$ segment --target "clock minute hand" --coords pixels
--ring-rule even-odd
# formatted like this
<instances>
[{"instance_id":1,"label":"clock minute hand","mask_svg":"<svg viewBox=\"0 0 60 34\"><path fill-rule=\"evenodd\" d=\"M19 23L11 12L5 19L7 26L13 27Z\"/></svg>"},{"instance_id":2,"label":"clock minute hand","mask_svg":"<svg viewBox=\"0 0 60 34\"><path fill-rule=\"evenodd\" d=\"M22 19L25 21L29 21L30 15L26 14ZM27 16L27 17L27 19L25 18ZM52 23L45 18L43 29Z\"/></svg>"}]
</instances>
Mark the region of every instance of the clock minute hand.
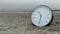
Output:
<instances>
[{"instance_id":1,"label":"clock minute hand","mask_svg":"<svg viewBox=\"0 0 60 34\"><path fill-rule=\"evenodd\" d=\"M41 21L42 15L39 13L41 12L38 12L41 17L40 18ZM40 22L39 20L39 22L38 25Z\"/></svg>"}]
</instances>

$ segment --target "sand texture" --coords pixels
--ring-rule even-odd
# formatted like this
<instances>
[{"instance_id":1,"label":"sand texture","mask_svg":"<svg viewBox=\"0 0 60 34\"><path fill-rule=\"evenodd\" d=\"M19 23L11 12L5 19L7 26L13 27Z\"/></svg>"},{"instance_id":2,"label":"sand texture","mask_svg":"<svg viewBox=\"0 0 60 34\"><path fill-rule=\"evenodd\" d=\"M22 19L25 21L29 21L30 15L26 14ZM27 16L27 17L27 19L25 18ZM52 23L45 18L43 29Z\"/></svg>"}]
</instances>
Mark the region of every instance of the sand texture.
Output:
<instances>
[{"instance_id":1,"label":"sand texture","mask_svg":"<svg viewBox=\"0 0 60 34\"><path fill-rule=\"evenodd\" d=\"M22 13L18 14L19 13L15 14L0 14L0 34L60 34L60 13L54 13L54 17L53 21L49 26L43 27L37 27L32 24L30 17L31 13Z\"/></svg>"}]
</instances>

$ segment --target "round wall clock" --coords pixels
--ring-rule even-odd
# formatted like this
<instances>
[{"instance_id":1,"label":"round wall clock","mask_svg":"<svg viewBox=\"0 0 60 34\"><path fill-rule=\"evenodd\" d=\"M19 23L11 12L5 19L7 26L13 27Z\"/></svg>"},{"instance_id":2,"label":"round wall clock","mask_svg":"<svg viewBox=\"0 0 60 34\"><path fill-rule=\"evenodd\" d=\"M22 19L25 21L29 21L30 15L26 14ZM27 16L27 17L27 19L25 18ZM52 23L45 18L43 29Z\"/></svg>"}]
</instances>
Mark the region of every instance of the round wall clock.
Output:
<instances>
[{"instance_id":1,"label":"round wall clock","mask_svg":"<svg viewBox=\"0 0 60 34\"><path fill-rule=\"evenodd\" d=\"M31 17L31 20L34 25L40 27L45 26L50 23L51 19L52 21L52 15L53 17L51 9L47 6L43 5L42 5L40 6L39 6L33 10Z\"/></svg>"}]
</instances>

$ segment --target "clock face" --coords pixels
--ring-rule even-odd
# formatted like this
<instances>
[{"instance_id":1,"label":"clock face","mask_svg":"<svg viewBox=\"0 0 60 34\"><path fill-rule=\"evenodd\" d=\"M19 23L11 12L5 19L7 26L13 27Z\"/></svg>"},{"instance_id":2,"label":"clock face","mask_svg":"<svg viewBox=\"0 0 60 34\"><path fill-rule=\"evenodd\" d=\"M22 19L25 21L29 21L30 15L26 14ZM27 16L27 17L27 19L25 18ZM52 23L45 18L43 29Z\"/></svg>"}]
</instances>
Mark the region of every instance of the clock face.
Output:
<instances>
[{"instance_id":1,"label":"clock face","mask_svg":"<svg viewBox=\"0 0 60 34\"><path fill-rule=\"evenodd\" d=\"M31 17L32 23L35 25L41 27L39 26L44 26L50 23L50 22L52 18L52 13L51 9L46 6L41 6L33 10Z\"/></svg>"}]
</instances>

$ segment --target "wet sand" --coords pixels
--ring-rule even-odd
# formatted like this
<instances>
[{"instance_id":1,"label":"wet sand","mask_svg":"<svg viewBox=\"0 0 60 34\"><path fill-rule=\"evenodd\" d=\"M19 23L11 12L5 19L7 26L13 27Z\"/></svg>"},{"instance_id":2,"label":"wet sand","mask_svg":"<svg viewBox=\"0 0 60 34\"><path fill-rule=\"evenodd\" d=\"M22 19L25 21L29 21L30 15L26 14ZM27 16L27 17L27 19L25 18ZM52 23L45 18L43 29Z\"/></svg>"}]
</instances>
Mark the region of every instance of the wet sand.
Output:
<instances>
[{"instance_id":1,"label":"wet sand","mask_svg":"<svg viewBox=\"0 0 60 34\"><path fill-rule=\"evenodd\" d=\"M21 13L13 14L9 13L11 14L0 14L0 34L60 34L60 13L54 13L54 17L53 22L49 25L45 27L37 27L32 24L30 17L31 13Z\"/></svg>"}]
</instances>

